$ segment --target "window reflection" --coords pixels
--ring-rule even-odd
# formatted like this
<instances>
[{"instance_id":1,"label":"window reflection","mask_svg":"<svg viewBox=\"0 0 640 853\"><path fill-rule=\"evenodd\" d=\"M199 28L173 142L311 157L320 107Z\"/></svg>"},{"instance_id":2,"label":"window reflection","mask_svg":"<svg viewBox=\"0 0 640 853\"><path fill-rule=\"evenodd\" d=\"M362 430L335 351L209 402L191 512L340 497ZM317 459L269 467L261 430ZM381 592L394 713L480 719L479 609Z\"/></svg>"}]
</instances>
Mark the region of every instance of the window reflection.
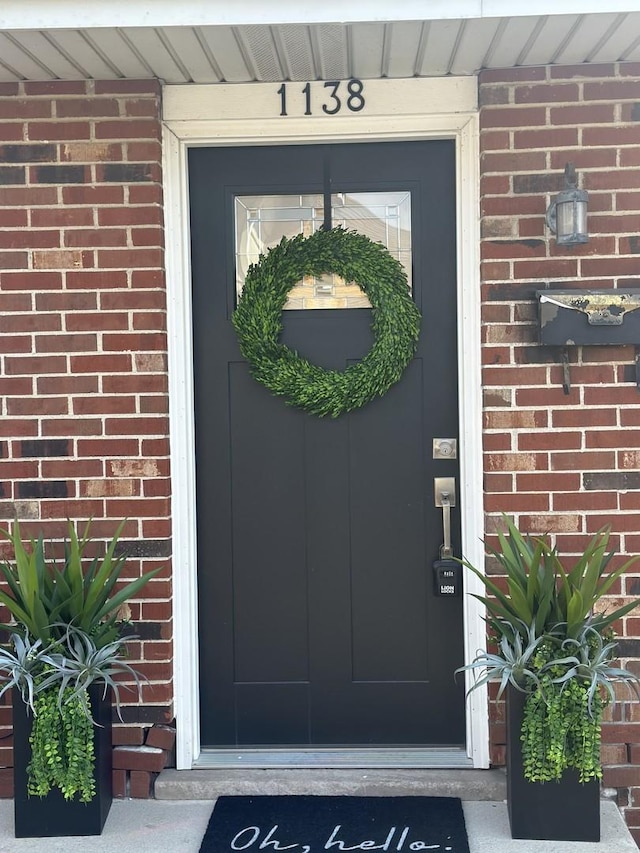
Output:
<instances>
[{"instance_id":1,"label":"window reflection","mask_svg":"<svg viewBox=\"0 0 640 853\"><path fill-rule=\"evenodd\" d=\"M309 236L321 227L324 219L322 194L296 195L237 196L235 200L236 276L236 291L239 298L248 267L259 260L259 255L278 243L283 236L291 238L301 233ZM386 246L392 256L399 260L406 272L411 288L411 248L410 193L406 191L395 192L341 193L332 195L332 220L334 225L357 231ZM356 284L344 282L339 276L331 274L319 278L307 277L291 290L284 309L349 308L370 307L369 300Z\"/></svg>"}]
</instances>

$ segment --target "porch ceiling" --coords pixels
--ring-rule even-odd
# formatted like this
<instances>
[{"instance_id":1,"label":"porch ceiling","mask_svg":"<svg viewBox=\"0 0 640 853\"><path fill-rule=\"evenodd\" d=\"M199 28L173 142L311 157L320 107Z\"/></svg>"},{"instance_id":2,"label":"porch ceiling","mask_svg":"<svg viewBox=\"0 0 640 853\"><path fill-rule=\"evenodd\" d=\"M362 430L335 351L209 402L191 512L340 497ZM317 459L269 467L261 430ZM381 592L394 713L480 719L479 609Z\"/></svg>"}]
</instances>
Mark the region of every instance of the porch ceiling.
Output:
<instances>
[{"instance_id":1,"label":"porch ceiling","mask_svg":"<svg viewBox=\"0 0 640 853\"><path fill-rule=\"evenodd\" d=\"M431 2L408 0L358 0L324 0L319 10L297 0L228 0L228 9L220 2L185 0L182 4L160 0L142 4L136 0L83 0L3 0L0 10L0 81L74 79L159 78L172 84L391 77L396 78L473 74L483 68L539 65L640 61L640 10L637 2L582 0L537 0L536 15L523 15L518 9L529 5L515 0L435 0ZM432 10L432 18L424 18L425 6Z\"/></svg>"}]
</instances>

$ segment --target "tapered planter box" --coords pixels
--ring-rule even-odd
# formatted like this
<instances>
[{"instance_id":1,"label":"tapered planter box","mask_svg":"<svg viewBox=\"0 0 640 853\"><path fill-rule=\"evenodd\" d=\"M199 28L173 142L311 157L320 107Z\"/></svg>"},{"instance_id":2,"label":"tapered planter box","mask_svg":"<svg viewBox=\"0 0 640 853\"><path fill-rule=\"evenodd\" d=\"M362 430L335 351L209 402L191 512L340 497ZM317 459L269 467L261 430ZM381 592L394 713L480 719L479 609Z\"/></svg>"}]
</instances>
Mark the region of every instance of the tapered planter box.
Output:
<instances>
[{"instance_id":1,"label":"tapered planter box","mask_svg":"<svg viewBox=\"0 0 640 853\"><path fill-rule=\"evenodd\" d=\"M89 690L93 718L98 725L94 727L96 794L91 803L83 803L76 799L67 802L60 791L54 789L45 798L27 795L27 769L31 752L29 741L33 716L28 714L18 691L13 690L14 768L15 837L35 837L101 835L112 801L111 695L108 691L106 698L102 698L103 686L93 685Z\"/></svg>"},{"instance_id":2,"label":"tapered planter box","mask_svg":"<svg viewBox=\"0 0 640 853\"><path fill-rule=\"evenodd\" d=\"M507 796L512 838L517 839L600 842L600 786L598 780L582 783L578 781L577 770L566 771L559 782L531 783L524 778L522 767L522 755L520 735L525 698L525 694L510 688L507 694Z\"/></svg>"}]
</instances>

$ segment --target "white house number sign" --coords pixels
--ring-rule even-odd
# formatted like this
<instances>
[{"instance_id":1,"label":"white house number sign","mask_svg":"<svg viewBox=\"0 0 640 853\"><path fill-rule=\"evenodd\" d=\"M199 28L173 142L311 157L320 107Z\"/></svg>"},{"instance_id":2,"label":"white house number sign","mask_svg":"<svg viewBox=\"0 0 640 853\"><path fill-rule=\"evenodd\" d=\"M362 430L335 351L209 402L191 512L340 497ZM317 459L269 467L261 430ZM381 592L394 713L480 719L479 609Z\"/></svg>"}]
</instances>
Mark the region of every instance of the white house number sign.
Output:
<instances>
[{"instance_id":1,"label":"white house number sign","mask_svg":"<svg viewBox=\"0 0 640 853\"><path fill-rule=\"evenodd\" d=\"M364 109L366 103L365 99L363 82L355 77L347 81L329 81L307 82L301 89L298 84L288 83L283 83L277 91L280 101L280 116L325 114L330 116L346 112L357 113Z\"/></svg>"}]
</instances>

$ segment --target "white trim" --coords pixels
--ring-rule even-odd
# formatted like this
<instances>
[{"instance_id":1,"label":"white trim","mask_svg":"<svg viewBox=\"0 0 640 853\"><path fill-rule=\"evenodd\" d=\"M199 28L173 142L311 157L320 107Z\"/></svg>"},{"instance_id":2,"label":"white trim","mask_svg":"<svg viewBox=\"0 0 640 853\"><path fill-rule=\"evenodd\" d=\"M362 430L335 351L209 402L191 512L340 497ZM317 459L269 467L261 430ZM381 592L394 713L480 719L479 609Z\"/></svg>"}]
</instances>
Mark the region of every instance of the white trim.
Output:
<instances>
[{"instance_id":1,"label":"white trim","mask_svg":"<svg viewBox=\"0 0 640 853\"><path fill-rule=\"evenodd\" d=\"M285 118L279 114L281 103L279 92L280 82L232 84L168 85L163 90L163 119L176 133L185 132L192 137L208 131L220 136L238 135L244 125L255 131L257 122L272 121L274 130L282 138L288 138L293 126L298 126L297 136L313 142L319 133L335 134L337 121L342 123L341 133L363 135L363 125L368 121L383 117L387 123L433 114L467 114L477 109L477 80L471 77L449 77L370 80L364 81L363 93L366 98L366 110L350 114L347 109L335 116L323 113L318 102L325 99L327 92L323 81L313 81L311 92L314 115L302 115L305 103L299 83L288 83L288 114ZM202 117L196 125L195 116Z\"/></svg>"},{"instance_id":2,"label":"white trim","mask_svg":"<svg viewBox=\"0 0 640 853\"><path fill-rule=\"evenodd\" d=\"M190 767L200 750L198 685L199 681L197 646L198 618L196 564L196 536L195 436L190 251L190 228L188 198L186 146L164 125L163 134L164 209L167 234L167 247L165 263L167 282L167 314L172 498L173 597L174 605L174 682L176 719L180 720L178 743L178 768Z\"/></svg>"},{"instance_id":3,"label":"white trim","mask_svg":"<svg viewBox=\"0 0 640 853\"><path fill-rule=\"evenodd\" d=\"M423 113L394 114L335 116L332 121L315 117L297 118L216 118L208 89L228 87L166 87L164 91L165 115L165 162L167 282L169 310L170 386L174 534L175 668L176 707L178 714L177 769L191 769L199 754L197 652L198 648L195 512L195 461L192 453L194 429L188 206L186 183L186 154L188 147L199 145L249 145L369 140L451 138L456 140L458 176L457 200L459 331L459 383L461 430L461 465L462 541L465 556L476 565L483 566L483 506L481 436L479 226L479 123L475 104L476 78L464 78L466 84L458 88L458 99L450 100L445 113L440 101L422 97ZM489 766L487 689L479 689L471 695L468 714L467 751L477 769ZM485 643L485 627L481 603L467 594L464 601L465 659L470 660ZM233 86L238 111L252 117L249 105L255 84ZM449 80L410 81L431 94L441 84L449 99L453 91ZM187 96L194 119L175 117L174 105ZM478 591L479 580L467 577L467 591ZM438 111L427 112L436 102ZM456 111L462 102L467 111ZM202 92L202 101L198 107L198 92ZM227 93L219 92L223 102Z\"/></svg>"},{"instance_id":4,"label":"white trim","mask_svg":"<svg viewBox=\"0 0 640 853\"><path fill-rule=\"evenodd\" d=\"M386 0L326 0L319 4L305 4L297 0L244 0L226 3L209 0L155 0L151 3L132 0L112 0L108 2L71 0L3 0L0 10L0 29L48 29L94 27L122 27L206 26L223 25L229 26L406 21L484 19L505 17L546 16L633 12L638 9L636 0L538 0L534 11L530 4L516 3L511 0L432 0L427 4L422 0L406 0L393 4Z\"/></svg>"},{"instance_id":5,"label":"white trim","mask_svg":"<svg viewBox=\"0 0 640 853\"><path fill-rule=\"evenodd\" d=\"M483 461L482 452L482 407L481 362L479 191L480 183L479 160L479 117L474 113L459 134L457 169L458 285L458 341L460 448L460 482L461 505L464 509L462 520L462 551L467 560L477 567L484 567ZM475 768L489 767L488 691L485 686L469 693L467 721L467 748ZM465 577L464 625L465 629L465 663L471 662L478 650L486 648L486 627L483 608L473 594L482 594L484 590L479 579L467 570ZM465 682L466 692L472 688L473 675L467 671Z\"/></svg>"}]
</instances>

